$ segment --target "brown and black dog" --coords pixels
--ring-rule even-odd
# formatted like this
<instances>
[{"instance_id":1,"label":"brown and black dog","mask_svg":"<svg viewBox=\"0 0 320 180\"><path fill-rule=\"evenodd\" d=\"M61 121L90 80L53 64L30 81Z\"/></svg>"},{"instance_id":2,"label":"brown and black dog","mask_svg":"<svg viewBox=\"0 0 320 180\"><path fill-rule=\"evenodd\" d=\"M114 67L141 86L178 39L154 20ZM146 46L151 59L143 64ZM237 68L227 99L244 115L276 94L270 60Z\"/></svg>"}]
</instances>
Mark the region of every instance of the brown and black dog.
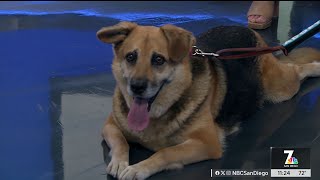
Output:
<instances>
[{"instance_id":1,"label":"brown and black dog","mask_svg":"<svg viewBox=\"0 0 320 180\"><path fill-rule=\"evenodd\" d=\"M259 34L245 27L231 26L213 28L196 38L191 32L173 25L165 25L161 27L142 26L129 22L122 22L113 26L103 28L97 32L97 37L103 42L113 44L114 55L112 70L117 83L113 99L113 110L106 122L103 129L103 136L111 150L112 158L106 169L108 173L119 179L145 179L153 174L166 169L180 168L184 165L209 159L219 159L223 154L224 140L226 136L236 131L239 123L253 113L267 101L277 103L290 99L298 92L301 83L306 77L320 76L320 52L310 48L302 48L292 52L288 57L276 57L272 54L266 54L255 57L224 61L212 58L190 56L189 50L196 44L202 51L213 52L226 48L249 47L263 47L267 46ZM136 164L129 165L129 147L128 142L136 142L156 152L149 158Z\"/></svg>"}]
</instances>

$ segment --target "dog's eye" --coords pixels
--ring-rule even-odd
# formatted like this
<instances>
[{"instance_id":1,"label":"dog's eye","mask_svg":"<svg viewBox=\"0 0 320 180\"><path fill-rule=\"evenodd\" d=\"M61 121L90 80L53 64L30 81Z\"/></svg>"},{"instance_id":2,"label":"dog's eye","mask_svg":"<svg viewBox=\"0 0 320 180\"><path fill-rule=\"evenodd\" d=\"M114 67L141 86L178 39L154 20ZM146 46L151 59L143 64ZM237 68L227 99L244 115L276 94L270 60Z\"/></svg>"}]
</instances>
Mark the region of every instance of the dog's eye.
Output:
<instances>
[{"instance_id":1,"label":"dog's eye","mask_svg":"<svg viewBox=\"0 0 320 180\"><path fill-rule=\"evenodd\" d=\"M158 66L163 65L166 61L164 57L160 55L154 55L152 58L152 65L154 65Z\"/></svg>"},{"instance_id":2,"label":"dog's eye","mask_svg":"<svg viewBox=\"0 0 320 180\"><path fill-rule=\"evenodd\" d=\"M134 51L135 52L131 52L126 55L125 58L128 63L133 64L136 62L137 58L137 53Z\"/></svg>"}]
</instances>

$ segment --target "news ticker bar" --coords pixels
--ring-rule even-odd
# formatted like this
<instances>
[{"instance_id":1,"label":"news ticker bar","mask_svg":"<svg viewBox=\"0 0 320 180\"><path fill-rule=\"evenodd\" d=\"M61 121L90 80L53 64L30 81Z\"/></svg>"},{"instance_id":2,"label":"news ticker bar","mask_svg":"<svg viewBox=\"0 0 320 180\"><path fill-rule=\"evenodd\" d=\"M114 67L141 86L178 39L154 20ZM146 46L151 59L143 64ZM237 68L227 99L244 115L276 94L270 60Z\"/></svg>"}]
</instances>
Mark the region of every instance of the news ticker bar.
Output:
<instances>
[{"instance_id":1,"label":"news ticker bar","mask_svg":"<svg viewBox=\"0 0 320 180\"><path fill-rule=\"evenodd\" d=\"M211 177L241 177L245 176L249 177L311 177L311 169L263 169L252 170L234 169L211 169L210 172Z\"/></svg>"},{"instance_id":2,"label":"news ticker bar","mask_svg":"<svg viewBox=\"0 0 320 180\"><path fill-rule=\"evenodd\" d=\"M311 148L281 147L271 147L270 149L271 169L256 169L252 170L234 169L211 169L211 177L237 177L241 176L262 177L291 177L289 178L296 177L311 177L311 158L310 156Z\"/></svg>"}]
</instances>

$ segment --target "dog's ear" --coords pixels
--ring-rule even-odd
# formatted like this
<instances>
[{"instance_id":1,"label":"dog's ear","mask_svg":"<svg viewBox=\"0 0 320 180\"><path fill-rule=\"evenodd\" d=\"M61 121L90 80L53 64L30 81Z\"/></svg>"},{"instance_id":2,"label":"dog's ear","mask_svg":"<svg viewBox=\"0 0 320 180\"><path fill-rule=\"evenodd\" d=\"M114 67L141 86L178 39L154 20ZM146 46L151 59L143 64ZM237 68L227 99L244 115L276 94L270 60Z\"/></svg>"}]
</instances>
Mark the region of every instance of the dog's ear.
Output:
<instances>
[{"instance_id":1,"label":"dog's ear","mask_svg":"<svg viewBox=\"0 0 320 180\"><path fill-rule=\"evenodd\" d=\"M189 52L191 49L194 44L195 46L196 40L192 33L188 31L173 25L168 25L161 26L160 28L163 32L165 36L167 39L169 45L168 48L170 58L175 61L179 61L189 54Z\"/></svg>"},{"instance_id":2,"label":"dog's ear","mask_svg":"<svg viewBox=\"0 0 320 180\"><path fill-rule=\"evenodd\" d=\"M106 43L117 44L123 41L127 36L137 25L136 23L128 22L121 22L113 26L105 27L104 27L97 32L96 34L98 39Z\"/></svg>"}]
</instances>

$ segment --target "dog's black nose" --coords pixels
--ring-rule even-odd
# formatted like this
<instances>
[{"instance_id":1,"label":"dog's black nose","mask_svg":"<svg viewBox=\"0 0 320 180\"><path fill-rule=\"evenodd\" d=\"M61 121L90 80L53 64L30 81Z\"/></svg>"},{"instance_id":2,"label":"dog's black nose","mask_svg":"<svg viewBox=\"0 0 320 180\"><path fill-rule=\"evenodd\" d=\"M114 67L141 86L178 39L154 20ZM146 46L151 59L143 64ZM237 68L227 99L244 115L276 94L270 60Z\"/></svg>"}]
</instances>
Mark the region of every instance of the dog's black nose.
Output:
<instances>
[{"instance_id":1,"label":"dog's black nose","mask_svg":"<svg viewBox=\"0 0 320 180\"><path fill-rule=\"evenodd\" d=\"M145 79L139 79L135 80L131 80L130 85L131 90L134 94L139 95L141 95L147 88L147 80Z\"/></svg>"}]
</instances>

